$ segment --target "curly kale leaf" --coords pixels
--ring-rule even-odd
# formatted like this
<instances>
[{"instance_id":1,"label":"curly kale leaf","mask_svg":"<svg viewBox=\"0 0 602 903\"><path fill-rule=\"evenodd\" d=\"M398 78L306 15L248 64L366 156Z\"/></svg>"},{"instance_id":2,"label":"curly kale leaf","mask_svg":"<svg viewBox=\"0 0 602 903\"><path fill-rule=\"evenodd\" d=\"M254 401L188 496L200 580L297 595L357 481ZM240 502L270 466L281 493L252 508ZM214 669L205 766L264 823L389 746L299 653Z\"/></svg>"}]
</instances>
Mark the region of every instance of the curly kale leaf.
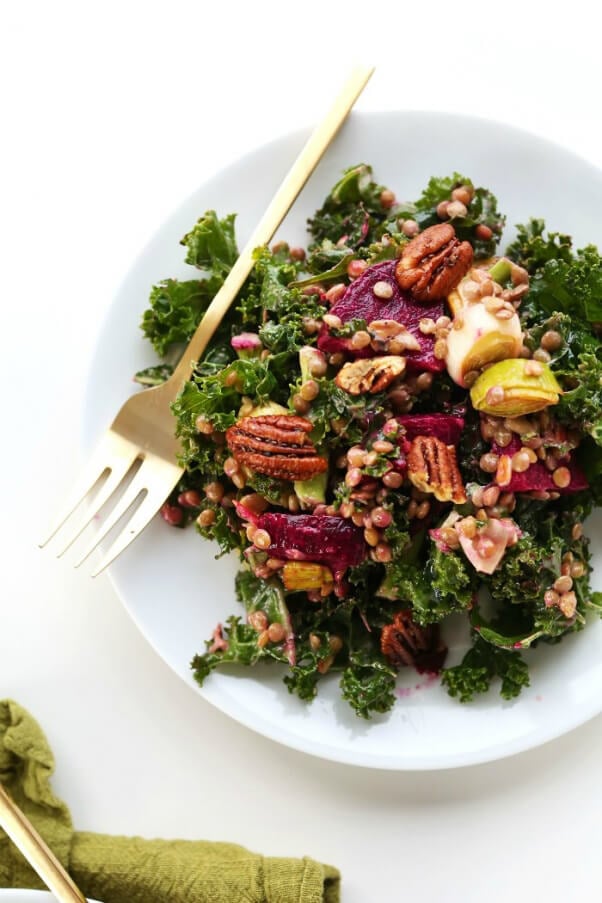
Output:
<instances>
[{"instance_id":1,"label":"curly kale leaf","mask_svg":"<svg viewBox=\"0 0 602 903\"><path fill-rule=\"evenodd\" d=\"M529 303L538 307L549 314L559 311L567 313L574 317L577 322L584 321L594 325L602 323L602 260L596 246L590 245L578 251L572 260L552 259L546 262L532 277L528 296Z\"/></svg>"},{"instance_id":2,"label":"curly kale leaf","mask_svg":"<svg viewBox=\"0 0 602 903\"><path fill-rule=\"evenodd\" d=\"M347 446L362 442L368 422L373 422L383 411L387 402L386 395L382 393L365 396L353 396L339 388L332 378L317 379L320 389L319 395L313 402L308 416L315 425L311 435L315 443L320 443L327 435L333 446L343 441ZM334 420L337 424L336 437L332 435L333 431L332 424Z\"/></svg>"},{"instance_id":3,"label":"curly kale leaf","mask_svg":"<svg viewBox=\"0 0 602 903\"><path fill-rule=\"evenodd\" d=\"M219 551L215 557L217 558L234 551L238 552L241 557L247 544L245 530L233 509L226 509L216 504L203 504L203 510L210 508L214 511L215 518L212 524L208 526L200 526L197 520L196 525L198 531L203 538L215 542L219 547Z\"/></svg>"},{"instance_id":4,"label":"curly kale leaf","mask_svg":"<svg viewBox=\"0 0 602 903\"><path fill-rule=\"evenodd\" d=\"M238 256L234 227L235 214L230 214L220 220L214 210L209 210L202 216L188 233L182 238L180 243L187 248L185 262L200 269L210 271L217 277L221 277L222 281L229 272Z\"/></svg>"},{"instance_id":5,"label":"curly kale leaf","mask_svg":"<svg viewBox=\"0 0 602 903\"><path fill-rule=\"evenodd\" d=\"M448 694L463 703L471 701L475 695L488 691L491 683L496 677L501 679L500 695L505 699L509 700L518 696L523 688L529 686L528 668L519 652L510 652L491 645L473 632L473 645L464 657L461 664L443 670L441 677L442 685L446 687Z\"/></svg>"},{"instance_id":6,"label":"curly kale leaf","mask_svg":"<svg viewBox=\"0 0 602 903\"><path fill-rule=\"evenodd\" d=\"M549 260L559 260L570 263L573 258L571 237L562 233L548 232L547 238L544 234L545 224L544 219L530 218L527 224L517 224L517 238L506 248L506 256L525 269L532 275L544 267Z\"/></svg>"},{"instance_id":7,"label":"curly kale leaf","mask_svg":"<svg viewBox=\"0 0 602 903\"><path fill-rule=\"evenodd\" d=\"M573 369L558 371L564 391L555 412L560 420L575 426L591 437L597 445L602 446L602 358L599 350L598 353L587 352L579 354L577 366Z\"/></svg>"},{"instance_id":8,"label":"curly kale leaf","mask_svg":"<svg viewBox=\"0 0 602 903\"><path fill-rule=\"evenodd\" d=\"M414 600L414 617L419 623L426 624L440 621L450 613L467 609L471 606L476 588L476 575L470 567L466 559L459 553L441 551L432 543L432 549L426 563L424 580L429 589L429 597L425 604L422 593L416 594Z\"/></svg>"},{"instance_id":9,"label":"curly kale leaf","mask_svg":"<svg viewBox=\"0 0 602 903\"><path fill-rule=\"evenodd\" d=\"M167 279L152 287L149 299L150 307L144 312L141 324L141 328L145 336L152 344L159 356L164 357L173 345L188 343L215 294L222 284L222 280L212 277L204 280L179 281L175 279Z\"/></svg>"},{"instance_id":10,"label":"curly kale leaf","mask_svg":"<svg viewBox=\"0 0 602 903\"><path fill-rule=\"evenodd\" d=\"M324 241L336 243L343 239L346 247L355 249L374 241L374 228L386 218L387 211L383 206L380 199L384 187L373 180L371 166L361 164L345 169L343 175L330 192L323 205L307 223L313 240L309 250L317 249Z\"/></svg>"},{"instance_id":11,"label":"curly kale leaf","mask_svg":"<svg viewBox=\"0 0 602 903\"><path fill-rule=\"evenodd\" d=\"M213 652L214 640L206 641L207 653L195 655L191 662L191 666L195 680L202 686L209 674L218 667L228 664L251 666L262 660L274 660L282 662L286 661L286 657L280 646L272 644L261 647L257 644L258 634L251 626L241 621L240 617L233 616L227 619L225 628L217 627L227 648L216 648Z\"/></svg>"},{"instance_id":12,"label":"curly kale leaf","mask_svg":"<svg viewBox=\"0 0 602 903\"><path fill-rule=\"evenodd\" d=\"M343 672L340 683L343 698L349 703L359 717L369 719L373 713L385 713L391 709L395 702L395 687L396 675L395 671L382 656L376 655L372 658L362 655L351 654L350 664Z\"/></svg>"},{"instance_id":13,"label":"curly kale leaf","mask_svg":"<svg viewBox=\"0 0 602 903\"><path fill-rule=\"evenodd\" d=\"M489 190L480 187L475 189L471 180L458 173L453 173L451 177L431 178L425 190L415 204L406 205L402 212L414 218L423 229L441 222L436 210L441 201L449 201L453 190L461 186L468 186L474 189L474 194L465 217L456 217L451 221L459 239L468 241L472 244L476 258L490 257L494 253L505 223L505 217L497 210L497 199ZM482 224L492 230L492 237L488 239L480 238L476 233L476 227Z\"/></svg>"},{"instance_id":14,"label":"curly kale leaf","mask_svg":"<svg viewBox=\"0 0 602 903\"><path fill-rule=\"evenodd\" d=\"M159 385L169 379L173 372L174 368L168 364L162 364L149 367L137 372L133 377L134 381L145 387L149 387Z\"/></svg>"}]
</instances>

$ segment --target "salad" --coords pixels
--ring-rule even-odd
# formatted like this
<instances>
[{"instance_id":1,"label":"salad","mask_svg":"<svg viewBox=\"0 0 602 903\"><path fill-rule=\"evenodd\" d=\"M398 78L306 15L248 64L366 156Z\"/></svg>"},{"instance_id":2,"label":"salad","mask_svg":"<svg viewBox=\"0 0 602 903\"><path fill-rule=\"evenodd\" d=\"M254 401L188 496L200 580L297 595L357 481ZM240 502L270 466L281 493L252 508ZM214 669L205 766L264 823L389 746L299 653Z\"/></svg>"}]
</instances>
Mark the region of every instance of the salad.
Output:
<instances>
[{"instance_id":1,"label":"salad","mask_svg":"<svg viewBox=\"0 0 602 903\"><path fill-rule=\"evenodd\" d=\"M362 164L347 169L310 220L308 249L281 243L257 249L253 270L174 405L184 476L160 512L167 523L179 529L193 523L202 537L241 559L235 587L240 608L214 630L190 665L200 685L220 666L280 662L289 691L310 702L326 674L337 674L342 695L361 718L388 711L396 701L396 676L403 667L438 675L451 696L465 703L497 682L502 698L511 699L530 683L525 651L542 643L553 644L585 626L589 614L602 614L602 593L591 591L589 543L583 522L602 497L602 260L595 246L574 249L570 236L548 231L540 218L516 227L516 238L502 251L499 247L505 219L492 192L460 174L431 179L418 200L403 203ZM163 362L135 375L143 387L165 380L237 257L234 216L207 211L182 239L186 262L203 272L188 280L167 279L153 287L141 326ZM460 616L470 625L471 645L460 664L446 667L445 625Z\"/></svg>"}]
</instances>

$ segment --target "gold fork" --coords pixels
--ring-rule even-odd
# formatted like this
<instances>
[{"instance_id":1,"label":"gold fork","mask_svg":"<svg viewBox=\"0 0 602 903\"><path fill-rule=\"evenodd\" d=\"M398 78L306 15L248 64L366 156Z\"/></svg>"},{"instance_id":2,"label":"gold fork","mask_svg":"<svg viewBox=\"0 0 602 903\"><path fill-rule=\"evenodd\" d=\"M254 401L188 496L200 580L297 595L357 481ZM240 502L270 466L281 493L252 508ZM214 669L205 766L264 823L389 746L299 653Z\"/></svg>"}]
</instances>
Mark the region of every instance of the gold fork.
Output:
<instances>
[{"instance_id":1,"label":"gold fork","mask_svg":"<svg viewBox=\"0 0 602 903\"><path fill-rule=\"evenodd\" d=\"M137 502L142 499L93 572L94 577L111 563L143 530L177 483L183 472L176 459L180 444L175 436L175 422L170 406L191 374L193 363L200 358L213 334L252 269L254 249L269 242L344 121L372 74L374 68L359 66L353 70L330 110L312 134L291 168L217 294L212 301L173 374L165 383L130 397L123 405L102 439L62 512L40 546L44 547L66 522L104 476L104 481L91 501L84 517L69 534L60 554L66 551L117 492L136 462L141 462L139 469L90 542L77 564L81 564Z\"/></svg>"}]
</instances>

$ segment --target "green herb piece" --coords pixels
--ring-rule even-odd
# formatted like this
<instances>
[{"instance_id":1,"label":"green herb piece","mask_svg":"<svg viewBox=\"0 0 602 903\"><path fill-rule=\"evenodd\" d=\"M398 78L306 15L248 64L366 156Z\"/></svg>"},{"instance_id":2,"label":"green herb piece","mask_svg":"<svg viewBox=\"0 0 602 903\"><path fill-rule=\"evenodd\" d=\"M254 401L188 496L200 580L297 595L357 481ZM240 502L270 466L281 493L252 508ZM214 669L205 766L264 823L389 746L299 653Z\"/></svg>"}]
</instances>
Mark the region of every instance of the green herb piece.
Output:
<instances>
[{"instance_id":1,"label":"green herb piece","mask_svg":"<svg viewBox=\"0 0 602 903\"><path fill-rule=\"evenodd\" d=\"M527 224L517 224L517 237L507 248L506 255L519 265L525 268L532 275L542 268L549 260L559 260L570 263L573 257L572 250L572 240L570 236L559 233L548 233L548 237L544 237L545 225L544 219L530 218Z\"/></svg>"},{"instance_id":2,"label":"green herb piece","mask_svg":"<svg viewBox=\"0 0 602 903\"><path fill-rule=\"evenodd\" d=\"M149 387L159 385L163 383L169 379L173 372L173 366L166 364L162 364L149 367L137 372L133 377L134 381L145 387Z\"/></svg>"},{"instance_id":3,"label":"green herb piece","mask_svg":"<svg viewBox=\"0 0 602 903\"><path fill-rule=\"evenodd\" d=\"M235 214L231 214L219 220L214 210L209 210L201 217L193 227L182 239L180 243L187 248L185 262L203 270L211 271L218 277L222 277L222 281L229 272L238 256L238 252L234 230Z\"/></svg>"},{"instance_id":4,"label":"green herb piece","mask_svg":"<svg viewBox=\"0 0 602 903\"><path fill-rule=\"evenodd\" d=\"M506 700L510 700L518 696L523 688L529 686L528 667L518 652L509 652L491 645L473 632L473 645L464 657L460 665L444 669L441 676L442 685L446 687L450 696L458 698L461 703L470 702L475 695L485 693L489 688L491 683L496 677L501 679L500 695Z\"/></svg>"}]
</instances>

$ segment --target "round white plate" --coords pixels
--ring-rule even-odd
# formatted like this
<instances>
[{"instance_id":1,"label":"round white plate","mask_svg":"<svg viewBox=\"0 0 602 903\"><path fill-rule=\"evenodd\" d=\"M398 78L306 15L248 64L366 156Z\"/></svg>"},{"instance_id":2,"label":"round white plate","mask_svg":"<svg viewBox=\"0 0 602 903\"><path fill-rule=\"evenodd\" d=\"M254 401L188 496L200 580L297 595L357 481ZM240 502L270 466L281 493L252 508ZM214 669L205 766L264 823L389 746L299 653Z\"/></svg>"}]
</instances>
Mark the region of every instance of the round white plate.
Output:
<instances>
[{"instance_id":1,"label":"round white plate","mask_svg":"<svg viewBox=\"0 0 602 903\"><path fill-rule=\"evenodd\" d=\"M531 684L515 702L503 702L494 687L480 700L462 707L435 684L408 672L400 678L400 696L391 714L365 722L357 718L339 695L337 676L323 682L317 699L309 706L288 695L277 666L212 674L200 690L191 676L188 665L194 653L204 651L204 642L217 622L240 609L232 591L236 562L213 559L215 549L194 532L171 529L158 518L110 569L111 579L125 606L149 642L174 671L219 709L256 731L293 748L341 762L386 769L437 769L487 761L528 749L564 733L600 712L602 696L602 623L597 622L558 645L530 652ZM494 191L508 219L502 249L512 236L512 226L532 215L544 217L550 229L573 233L577 244L600 243L600 211L602 207L602 173L569 152L527 133L494 122L444 114L391 112L352 115L278 233L293 243L304 243L306 217L315 211L344 168L362 161L372 164L377 179L395 190L399 199L415 199L432 175L445 176L456 170ZM90 373L84 415L84 445L89 451L132 386L133 372L156 361L151 347L143 339L138 325L153 283L167 277L191 278L196 271L182 263L183 250L178 241L204 211L213 207L221 215L237 211L237 236L241 247L307 136L297 132L246 156L197 190L159 230L133 266L117 296L102 330ZM590 524L590 534L600 538L602 518ZM459 659L461 649L454 639L451 662Z\"/></svg>"}]
</instances>

